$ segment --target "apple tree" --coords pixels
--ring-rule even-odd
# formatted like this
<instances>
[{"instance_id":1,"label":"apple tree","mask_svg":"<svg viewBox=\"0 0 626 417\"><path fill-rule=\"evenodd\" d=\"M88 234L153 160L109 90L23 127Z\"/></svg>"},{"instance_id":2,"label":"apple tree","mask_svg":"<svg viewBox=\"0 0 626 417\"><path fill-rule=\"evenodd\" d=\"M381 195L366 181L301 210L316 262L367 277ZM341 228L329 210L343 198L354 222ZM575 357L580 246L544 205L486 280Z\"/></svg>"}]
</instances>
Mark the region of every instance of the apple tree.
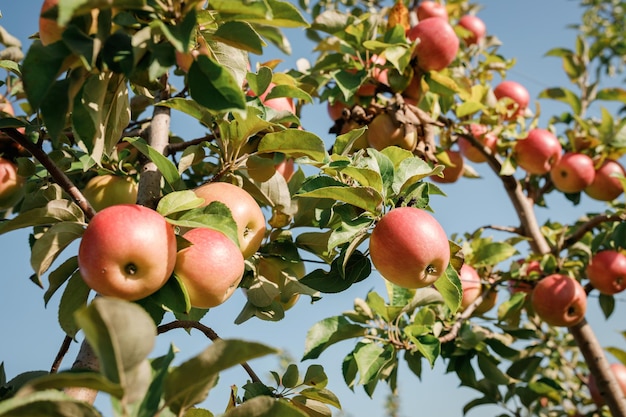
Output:
<instances>
[{"instance_id":1,"label":"apple tree","mask_svg":"<svg viewBox=\"0 0 626 417\"><path fill-rule=\"evenodd\" d=\"M560 60L570 85L547 88L538 97L562 102L568 109L542 125L526 88L507 77L516 61L499 53L499 42L477 15L481 5L462 0L433 1L265 0L45 0L41 7L38 36L24 51L19 40L0 27L4 78L0 125L0 233L29 229L33 283L43 289L43 303L59 297L59 325L66 336L50 372L28 372L8 378L0 366L0 415L100 416L92 402L99 391L110 395L116 416L212 416L202 403L224 369L242 365L250 378L233 389L225 416L330 416L342 401L326 387L329 380L322 366L292 363L271 372L274 381L263 381L246 361L278 352L271 346L243 339L222 339L211 329L208 311L228 302L234 290L246 293L235 323L272 320L278 329L293 304L333 296L364 280L385 279L385 294L371 291L334 317L319 313L319 320L308 332L303 360L318 360L335 343L347 350L341 366L345 383L371 394L383 383L395 392L401 378L421 378L423 369L440 361L477 395L462 411L488 404L500 405L504 416L608 415L626 416L626 349L608 349L620 362L611 364L585 315L594 292L606 317L616 314L615 295L626 289L626 251L623 194L625 173L620 161L626 147L625 88L605 86L605 79L624 73L626 7L622 1L580 0L581 18L571 45L548 50L546 55ZM446 196L446 183L477 180L473 164L486 164L507 194L518 224L495 227L506 237L495 239L486 228L446 236L429 204L431 196ZM536 212L550 193L561 193L575 207L584 197L606 202L605 212L582 213L576 223L538 222ZM175 350L151 358L155 339L174 329L199 330L209 341L202 352L174 366ZM299 28L316 44L314 58L284 72L263 54L268 43L288 54L292 47L287 32ZM330 138L321 138L300 123L302 110L314 105L327 107ZM171 120L183 116L196 122L206 132L200 137L178 137L171 129ZM61 366L69 344L82 343L72 368Z\"/></svg>"}]
</instances>

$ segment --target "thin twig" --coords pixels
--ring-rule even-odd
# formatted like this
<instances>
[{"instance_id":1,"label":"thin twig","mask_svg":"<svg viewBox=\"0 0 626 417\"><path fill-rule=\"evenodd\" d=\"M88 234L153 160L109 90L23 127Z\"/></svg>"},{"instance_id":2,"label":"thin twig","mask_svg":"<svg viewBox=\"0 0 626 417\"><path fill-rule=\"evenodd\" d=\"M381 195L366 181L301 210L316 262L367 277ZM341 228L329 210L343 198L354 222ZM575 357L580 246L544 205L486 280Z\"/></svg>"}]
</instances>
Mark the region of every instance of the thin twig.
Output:
<instances>
[{"instance_id":1,"label":"thin twig","mask_svg":"<svg viewBox=\"0 0 626 417\"><path fill-rule=\"evenodd\" d=\"M200 331L208 338L212 341L220 340L221 339L214 330L207 326L196 321L186 320L179 320L161 325L157 327L157 333L161 334L171 330L180 328L185 329L193 328ZM257 375L252 369L247 362L242 362L241 365L247 372L253 382L261 382L260 378Z\"/></svg>"},{"instance_id":2,"label":"thin twig","mask_svg":"<svg viewBox=\"0 0 626 417\"><path fill-rule=\"evenodd\" d=\"M69 350L72 340L72 338L66 335L56 356L50 370L50 373L54 373L58 372L58 370L63 359Z\"/></svg>"}]
</instances>

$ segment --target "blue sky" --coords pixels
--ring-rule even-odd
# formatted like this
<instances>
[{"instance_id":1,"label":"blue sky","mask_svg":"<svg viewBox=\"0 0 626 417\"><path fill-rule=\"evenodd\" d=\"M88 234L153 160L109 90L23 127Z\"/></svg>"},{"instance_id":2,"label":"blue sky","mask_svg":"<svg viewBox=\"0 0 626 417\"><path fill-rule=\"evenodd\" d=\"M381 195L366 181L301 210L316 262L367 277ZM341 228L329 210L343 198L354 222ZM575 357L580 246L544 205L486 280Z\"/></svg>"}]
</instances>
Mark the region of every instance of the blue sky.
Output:
<instances>
[{"instance_id":1,"label":"blue sky","mask_svg":"<svg viewBox=\"0 0 626 417\"><path fill-rule=\"evenodd\" d=\"M56 322L57 295L46 308L43 302L43 291L27 280L32 273L29 262L28 231L16 231L0 237L0 263L3 267L0 276L0 330L2 337L0 356L9 378L28 370L49 369L64 335ZM567 84L559 59L542 56L552 47L573 45L575 32L565 27L579 19L580 12L575 1L561 0L541 1L537 0L517 1L489 0L480 2L485 7L478 14L486 23L489 34L495 34L504 43L500 50L505 57L516 57L517 64L508 77L525 84L534 99L543 88ZM313 306L303 298L279 324L252 320L236 327L233 322L245 300L240 291L227 303L210 311L203 321L224 338L240 338L259 341L283 349L297 361L302 356L306 332L317 321L352 308L354 297L364 298L369 290L374 289L384 295L382 279L375 274L341 294L326 296ZM514 211L497 179L481 165L474 165L485 178L443 186L448 196L434 198L431 204L438 219L449 234L470 231L487 224L517 225ZM421 382L406 369L400 371L401 416L431 415L461 416L463 405L479 395L470 390L458 387L458 379L453 375L443 375L444 364L440 360L433 371L425 369ZM350 350L350 341L331 347L318 361L307 361L301 365L302 370L312 363L321 363L330 377L329 389L335 392L343 403L345 415L358 416L382 416L387 387L380 384L373 399L369 399L358 386L353 393L346 387L340 373L341 361ZM26 38L35 32L40 1L30 0L0 0L0 25L27 44ZM602 210L603 205L584 197L581 205L575 207L562 196L555 193L548 198L549 209L538 209L540 221L548 219L571 222L585 212ZM621 299L612 320L605 321L599 312L596 298L591 298L588 320L592 323L603 346L623 345L623 325L616 320L624 308ZM164 354L171 342L179 349L178 360L183 360L201 351L209 342L198 333L187 334L181 330L160 336L154 355ZM323 105L305 108L302 117L303 125L326 140L330 140L327 130L331 125ZM310 53L312 45L299 36L292 41L295 53L287 57L271 49L262 59L280 58L285 60L283 70L300 58L314 59ZM218 413L226 406L227 390L219 388L211 392L206 406ZM247 375L239 368L223 373L220 383L226 389L233 384L243 385ZM279 364L277 357L251 362L257 374L265 375ZM173 122L174 132L183 137L192 137L201 131L190 128L188 122ZM544 116L564 111L561 105L543 99L541 105ZM468 417L493 416L500 408L479 407L468 413ZM61 368L70 367L78 347L74 343ZM96 403L106 412L107 400L101 399ZM76 253L76 247L70 247L64 255L68 257Z\"/></svg>"}]
</instances>

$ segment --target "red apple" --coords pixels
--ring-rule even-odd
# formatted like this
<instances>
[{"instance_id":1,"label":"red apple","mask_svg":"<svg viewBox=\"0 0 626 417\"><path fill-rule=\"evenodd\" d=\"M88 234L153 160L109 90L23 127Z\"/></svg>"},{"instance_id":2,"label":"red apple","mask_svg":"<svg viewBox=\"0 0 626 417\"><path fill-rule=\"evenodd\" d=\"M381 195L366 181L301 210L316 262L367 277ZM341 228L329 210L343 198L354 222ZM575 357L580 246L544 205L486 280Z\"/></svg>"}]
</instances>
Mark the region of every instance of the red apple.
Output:
<instances>
[{"instance_id":1,"label":"red apple","mask_svg":"<svg viewBox=\"0 0 626 417\"><path fill-rule=\"evenodd\" d=\"M245 265L243 256L236 244L221 232L207 228L196 228L188 231L182 237L193 244L180 250L177 255L174 273L183 283L189 295L191 306L199 308L210 308L220 305L232 296L243 276Z\"/></svg>"},{"instance_id":2,"label":"red apple","mask_svg":"<svg viewBox=\"0 0 626 417\"><path fill-rule=\"evenodd\" d=\"M426 71L434 70L436 71L444 69L454 61L459 47L459 40L451 25L446 20L436 17L432 17L423 20L409 30L407 35L410 41L415 41L419 39L412 54L417 57L417 65L422 69Z\"/></svg>"},{"instance_id":3,"label":"red apple","mask_svg":"<svg viewBox=\"0 0 626 417\"><path fill-rule=\"evenodd\" d=\"M573 326L579 323L584 317L586 311L587 301L587 296L583 287L578 281L565 275L559 274L552 274L540 280L535 287L532 292L531 300L534 310L541 319L552 326Z\"/></svg>"},{"instance_id":4,"label":"red apple","mask_svg":"<svg viewBox=\"0 0 626 417\"><path fill-rule=\"evenodd\" d=\"M626 397L626 365L619 363L613 363L609 365L612 372L621 390ZM601 407L606 403L597 385L594 375L590 373L588 379L587 383L590 393L592 399L597 406L597 407Z\"/></svg>"},{"instance_id":5,"label":"red apple","mask_svg":"<svg viewBox=\"0 0 626 417\"><path fill-rule=\"evenodd\" d=\"M576 193L582 191L592 183L595 176L595 169L593 161L590 157L585 154L573 152L566 152L556 164L551 169L550 174L553 184L557 190L567 193Z\"/></svg>"},{"instance_id":6,"label":"red apple","mask_svg":"<svg viewBox=\"0 0 626 417\"><path fill-rule=\"evenodd\" d=\"M176 260L176 239L173 227L159 213L146 207L134 204L123 204L108 207L97 213L90 221L80 242L78 254L79 271L86 284L101 295L110 296L132 301L146 297L161 288L172 274Z\"/></svg>"},{"instance_id":7,"label":"red apple","mask_svg":"<svg viewBox=\"0 0 626 417\"><path fill-rule=\"evenodd\" d=\"M222 182L206 183L194 190L197 196L205 200L205 206L214 201L218 201L226 205L230 210L233 218L237 224L239 241L240 248L243 255L246 259L255 253L260 247L264 237L266 229L265 218L259 205L249 193L237 186L229 183Z\"/></svg>"},{"instance_id":8,"label":"red apple","mask_svg":"<svg viewBox=\"0 0 626 417\"><path fill-rule=\"evenodd\" d=\"M620 252L615 250L603 250L592 256L586 270L587 276L591 284L602 294L612 295L623 291L626 287L626 256Z\"/></svg>"},{"instance_id":9,"label":"red apple","mask_svg":"<svg viewBox=\"0 0 626 417\"><path fill-rule=\"evenodd\" d=\"M518 165L530 174L541 175L548 173L556 163L558 163L561 157L562 147L557 137L549 131L544 129L536 128L528 132L528 136L517 141L514 147L514 155Z\"/></svg>"},{"instance_id":10,"label":"red apple","mask_svg":"<svg viewBox=\"0 0 626 417\"><path fill-rule=\"evenodd\" d=\"M448 18L448 14L445 5L432 1L426 1L420 2L416 9L416 12L419 22L428 18L435 17L445 19L447 22Z\"/></svg>"},{"instance_id":11,"label":"red apple","mask_svg":"<svg viewBox=\"0 0 626 417\"><path fill-rule=\"evenodd\" d=\"M494 133L489 133L486 126L473 123L469 125L469 134L479 141L482 145L490 150L491 154L495 154L497 150L497 137ZM472 162L479 163L485 162L487 160L485 155L468 140L461 135L458 140L458 143L461 154L466 158Z\"/></svg>"},{"instance_id":12,"label":"red apple","mask_svg":"<svg viewBox=\"0 0 626 417\"><path fill-rule=\"evenodd\" d=\"M95 176L88 182L83 190L83 194L95 210L99 211L107 207L118 204L133 204L137 202L138 184L131 176L124 177L110 174Z\"/></svg>"},{"instance_id":13,"label":"red apple","mask_svg":"<svg viewBox=\"0 0 626 417\"><path fill-rule=\"evenodd\" d=\"M501 100L507 98L514 102L506 108L510 111L510 117L507 119L512 119L517 117L523 115L530 102L530 95L527 89L522 85L514 81L504 81L494 88L494 94L497 100Z\"/></svg>"},{"instance_id":14,"label":"red apple","mask_svg":"<svg viewBox=\"0 0 626 417\"><path fill-rule=\"evenodd\" d=\"M475 268L467 264L463 264L460 270L459 279L460 277L463 292L460 310L463 311L477 299L482 293L484 288L480 277ZM490 291L487 296L473 312L475 314L483 314L492 309L495 305L497 301L497 291Z\"/></svg>"},{"instance_id":15,"label":"red apple","mask_svg":"<svg viewBox=\"0 0 626 417\"><path fill-rule=\"evenodd\" d=\"M374 228L370 238L369 247L371 259L378 272L387 280L399 286L406 288L419 288L431 285L441 276L447 267L450 259L450 248L446 233L434 217L426 211L412 207L400 207L391 210L380 219Z\"/></svg>"},{"instance_id":16,"label":"red apple","mask_svg":"<svg viewBox=\"0 0 626 417\"><path fill-rule=\"evenodd\" d=\"M458 24L472 34L463 38L466 44L471 45L481 43L484 39L486 35L486 25L481 19L474 15L465 15L460 18Z\"/></svg>"},{"instance_id":17,"label":"red apple","mask_svg":"<svg viewBox=\"0 0 626 417\"><path fill-rule=\"evenodd\" d=\"M464 170L464 161L462 156L460 152L447 149L445 152L448 158L451 165L446 165L442 173L443 177L437 175L433 175L430 177L432 181L439 183L453 183L457 181L462 177Z\"/></svg>"},{"instance_id":18,"label":"red apple","mask_svg":"<svg viewBox=\"0 0 626 417\"><path fill-rule=\"evenodd\" d=\"M343 102L339 100L334 100L336 101L332 104L329 102L327 102L327 110L330 118L334 121L339 119L343 117L343 112L348 106Z\"/></svg>"},{"instance_id":19,"label":"red apple","mask_svg":"<svg viewBox=\"0 0 626 417\"><path fill-rule=\"evenodd\" d=\"M284 177L288 183L292 177L295 171L295 165L294 158L286 157L275 166L276 171Z\"/></svg>"},{"instance_id":20,"label":"red apple","mask_svg":"<svg viewBox=\"0 0 626 417\"><path fill-rule=\"evenodd\" d=\"M56 20L42 17L41 16L50 9L58 5L58 0L44 0L40 10L39 25L39 38L44 46L54 43L61 40L64 27L59 26Z\"/></svg>"},{"instance_id":21,"label":"red apple","mask_svg":"<svg viewBox=\"0 0 626 417\"><path fill-rule=\"evenodd\" d=\"M602 201L611 201L620 196L623 192L623 186L618 177L623 177L626 173L620 163L614 160L606 159L600 167L596 170L594 180L589 186L584 189L585 194L594 199Z\"/></svg>"},{"instance_id":22,"label":"red apple","mask_svg":"<svg viewBox=\"0 0 626 417\"><path fill-rule=\"evenodd\" d=\"M388 113L381 113L372 120L369 125L366 133L369 146L377 150L381 150L389 146L395 146L412 151L417 144L417 130L407 132L405 125L400 123L396 123Z\"/></svg>"},{"instance_id":23,"label":"red apple","mask_svg":"<svg viewBox=\"0 0 626 417\"><path fill-rule=\"evenodd\" d=\"M523 258L517 261L519 265L521 265L519 272L520 276L519 279L508 281L510 294L514 294L520 292L531 293L533 286L532 282L535 278L540 277L543 272L541 264L538 260L531 260L527 264Z\"/></svg>"},{"instance_id":24,"label":"red apple","mask_svg":"<svg viewBox=\"0 0 626 417\"><path fill-rule=\"evenodd\" d=\"M289 97L279 97L268 99L266 98L276 85L273 81L264 92L258 96L260 100L264 105L273 109L279 112L282 111L291 112L289 113L296 114L296 110L293 98ZM250 89L247 94L250 96L254 95Z\"/></svg>"},{"instance_id":25,"label":"red apple","mask_svg":"<svg viewBox=\"0 0 626 417\"><path fill-rule=\"evenodd\" d=\"M9 208L16 204L22 196L24 192L24 186L25 178L18 174L18 168L16 164L4 158L0 157L0 210Z\"/></svg>"}]
</instances>

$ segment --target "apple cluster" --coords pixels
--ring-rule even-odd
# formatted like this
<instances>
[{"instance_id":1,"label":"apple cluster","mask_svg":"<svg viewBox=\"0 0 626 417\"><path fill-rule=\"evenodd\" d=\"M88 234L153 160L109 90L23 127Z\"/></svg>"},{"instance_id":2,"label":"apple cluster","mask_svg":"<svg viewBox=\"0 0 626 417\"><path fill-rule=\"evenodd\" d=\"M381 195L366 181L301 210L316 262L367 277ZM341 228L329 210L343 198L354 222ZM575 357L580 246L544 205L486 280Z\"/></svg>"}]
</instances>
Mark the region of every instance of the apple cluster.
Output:
<instances>
[{"instance_id":1,"label":"apple cluster","mask_svg":"<svg viewBox=\"0 0 626 417\"><path fill-rule=\"evenodd\" d=\"M188 294L191 306L199 308L210 308L222 304L231 296L243 277L246 259L253 255L260 247L265 234L265 218L258 204L251 195L241 188L230 183L216 182L205 184L195 189L195 195L204 200L203 207L217 200L227 206L237 227L238 244L221 232L210 228L201 227L184 230L181 234L182 240L188 242L178 249L175 229L163 216L154 210L137 204L112 204L98 211L88 224L80 243L78 257L80 274L89 287L101 295L111 296L131 301L142 299L156 292L174 275L179 279ZM123 190L127 190L128 184L118 177L100 176L106 178L96 183L94 194L96 199L105 194L96 192L100 187L115 191L119 180Z\"/></svg>"}]
</instances>

